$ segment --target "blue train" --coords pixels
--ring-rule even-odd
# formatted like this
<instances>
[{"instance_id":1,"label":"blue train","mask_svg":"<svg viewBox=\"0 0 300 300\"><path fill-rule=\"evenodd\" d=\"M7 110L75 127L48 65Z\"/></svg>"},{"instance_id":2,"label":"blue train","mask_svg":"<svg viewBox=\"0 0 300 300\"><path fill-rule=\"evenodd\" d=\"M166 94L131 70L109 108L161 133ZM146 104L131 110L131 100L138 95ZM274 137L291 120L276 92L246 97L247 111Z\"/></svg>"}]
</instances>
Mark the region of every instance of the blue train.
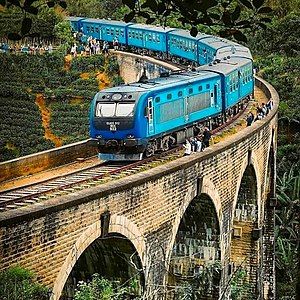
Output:
<instances>
[{"instance_id":1,"label":"blue train","mask_svg":"<svg viewBox=\"0 0 300 300\"><path fill-rule=\"evenodd\" d=\"M212 128L218 126L238 111L251 96L254 88L253 63L251 53L248 48L225 39L203 34L199 34L195 37L190 36L189 32L184 30L171 28L162 28L150 25L136 24L96 19L87 19L75 17L69 17L73 30L80 31L85 35L109 42L116 38L123 46L145 49L154 53L159 52L170 58L178 58L192 62L197 67L192 71L182 71L164 74L159 78L124 85L99 91L93 99L90 112L90 135L92 139L98 146L100 159L109 160L139 160L144 156L149 157L158 151L165 151L174 144L181 143L187 138L194 135L198 125L203 124Z\"/></svg>"}]
</instances>

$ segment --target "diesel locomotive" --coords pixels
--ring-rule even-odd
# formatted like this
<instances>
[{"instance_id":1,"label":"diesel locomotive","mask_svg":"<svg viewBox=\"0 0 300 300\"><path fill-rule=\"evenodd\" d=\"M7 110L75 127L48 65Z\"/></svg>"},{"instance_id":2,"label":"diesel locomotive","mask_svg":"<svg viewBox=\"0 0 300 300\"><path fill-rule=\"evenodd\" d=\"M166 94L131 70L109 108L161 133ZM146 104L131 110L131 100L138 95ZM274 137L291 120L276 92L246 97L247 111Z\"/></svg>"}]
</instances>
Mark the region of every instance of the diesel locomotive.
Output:
<instances>
[{"instance_id":1,"label":"diesel locomotive","mask_svg":"<svg viewBox=\"0 0 300 300\"><path fill-rule=\"evenodd\" d=\"M159 151L167 151L172 145L183 142L187 137L193 136L198 125L204 124L210 128L227 120L232 113L238 111L251 96L254 88L253 63L251 53L248 48L226 39L204 34L199 34L195 37L190 36L189 32L184 30L171 28L164 28L148 25L127 23L116 21L70 17L69 19L74 30L80 31L85 35L104 41L111 42L116 38L123 47L132 47L159 53L171 58L178 58L193 62L195 69L191 71L182 71L165 73L159 78L128 84L106 89L97 93L92 102L90 112L90 131L91 141L97 142L100 158L106 160L139 160L144 156L148 157Z\"/></svg>"}]
</instances>

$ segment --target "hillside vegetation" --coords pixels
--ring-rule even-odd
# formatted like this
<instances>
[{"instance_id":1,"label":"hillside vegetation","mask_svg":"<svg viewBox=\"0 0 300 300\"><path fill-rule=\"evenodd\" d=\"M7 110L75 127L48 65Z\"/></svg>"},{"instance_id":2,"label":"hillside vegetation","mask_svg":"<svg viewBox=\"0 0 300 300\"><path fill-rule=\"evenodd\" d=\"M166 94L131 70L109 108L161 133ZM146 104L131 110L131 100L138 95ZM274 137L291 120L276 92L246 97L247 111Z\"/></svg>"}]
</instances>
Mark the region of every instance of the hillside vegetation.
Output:
<instances>
[{"instance_id":1,"label":"hillside vegetation","mask_svg":"<svg viewBox=\"0 0 300 300\"><path fill-rule=\"evenodd\" d=\"M0 71L2 75L0 86L0 162L51 148L59 145L82 140L88 138L88 114L90 102L97 91L107 85L112 85L120 81L118 73L119 69L117 62L111 57L105 59L101 54L89 57L78 57L73 59L67 69L64 55L59 53L39 55L15 55L0 53ZM62 140L57 145L56 140Z\"/></svg>"}]
</instances>

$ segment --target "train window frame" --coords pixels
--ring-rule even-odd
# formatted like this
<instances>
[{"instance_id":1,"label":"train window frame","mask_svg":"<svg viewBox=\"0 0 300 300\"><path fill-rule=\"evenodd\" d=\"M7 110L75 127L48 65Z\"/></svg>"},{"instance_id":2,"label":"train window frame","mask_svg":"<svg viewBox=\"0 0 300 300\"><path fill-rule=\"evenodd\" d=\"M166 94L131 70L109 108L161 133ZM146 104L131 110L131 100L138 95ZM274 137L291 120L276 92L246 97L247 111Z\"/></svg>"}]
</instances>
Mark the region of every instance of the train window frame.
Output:
<instances>
[{"instance_id":1,"label":"train window frame","mask_svg":"<svg viewBox=\"0 0 300 300\"><path fill-rule=\"evenodd\" d=\"M96 27L95 30L96 33L99 33L99 27Z\"/></svg>"},{"instance_id":2,"label":"train window frame","mask_svg":"<svg viewBox=\"0 0 300 300\"><path fill-rule=\"evenodd\" d=\"M88 25L86 26L87 32L90 32L90 26Z\"/></svg>"},{"instance_id":3,"label":"train window frame","mask_svg":"<svg viewBox=\"0 0 300 300\"><path fill-rule=\"evenodd\" d=\"M183 91L178 91L178 97L182 97L183 95Z\"/></svg>"},{"instance_id":4,"label":"train window frame","mask_svg":"<svg viewBox=\"0 0 300 300\"><path fill-rule=\"evenodd\" d=\"M198 89L199 92L203 91L203 89L202 85L200 85L199 84Z\"/></svg>"},{"instance_id":5,"label":"train window frame","mask_svg":"<svg viewBox=\"0 0 300 300\"><path fill-rule=\"evenodd\" d=\"M118 102L117 104L116 102L115 115L117 117L133 117L134 115L134 109L135 103L122 103ZM126 115L118 113L121 111L124 112L124 108L125 108L127 107L131 108L131 109L130 113L126 114ZM119 110L119 107L123 109Z\"/></svg>"},{"instance_id":6,"label":"train window frame","mask_svg":"<svg viewBox=\"0 0 300 300\"><path fill-rule=\"evenodd\" d=\"M155 102L158 103L160 102L160 97L158 96L159 97L155 97Z\"/></svg>"},{"instance_id":7,"label":"train window frame","mask_svg":"<svg viewBox=\"0 0 300 300\"><path fill-rule=\"evenodd\" d=\"M113 117L115 116L116 108L116 103L107 103L99 102L96 104L95 115L97 117ZM98 106L106 107L106 109L110 108L110 112L112 112L108 114L106 111L104 115L102 111L101 110L103 109Z\"/></svg>"},{"instance_id":8,"label":"train window frame","mask_svg":"<svg viewBox=\"0 0 300 300\"><path fill-rule=\"evenodd\" d=\"M91 32L94 33L94 28L95 27L91 26Z\"/></svg>"},{"instance_id":9,"label":"train window frame","mask_svg":"<svg viewBox=\"0 0 300 300\"><path fill-rule=\"evenodd\" d=\"M206 89L210 89L210 84L208 84L210 83L206 84Z\"/></svg>"},{"instance_id":10,"label":"train window frame","mask_svg":"<svg viewBox=\"0 0 300 300\"><path fill-rule=\"evenodd\" d=\"M189 94L193 94L193 88L189 88L188 91Z\"/></svg>"},{"instance_id":11,"label":"train window frame","mask_svg":"<svg viewBox=\"0 0 300 300\"><path fill-rule=\"evenodd\" d=\"M168 93L170 94L167 94L167 99L170 100L172 99L172 93Z\"/></svg>"}]
</instances>

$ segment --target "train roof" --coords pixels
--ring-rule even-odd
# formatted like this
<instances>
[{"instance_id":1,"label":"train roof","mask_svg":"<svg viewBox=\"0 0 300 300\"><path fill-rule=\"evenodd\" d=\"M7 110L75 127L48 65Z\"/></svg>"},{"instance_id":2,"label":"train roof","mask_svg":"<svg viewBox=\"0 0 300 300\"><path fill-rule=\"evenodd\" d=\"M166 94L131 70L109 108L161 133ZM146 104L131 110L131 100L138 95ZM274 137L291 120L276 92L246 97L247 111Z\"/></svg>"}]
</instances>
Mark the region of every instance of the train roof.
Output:
<instances>
[{"instance_id":1,"label":"train roof","mask_svg":"<svg viewBox=\"0 0 300 300\"><path fill-rule=\"evenodd\" d=\"M69 16L67 16L66 19L70 21L79 21L85 19L84 17Z\"/></svg>"},{"instance_id":2,"label":"train roof","mask_svg":"<svg viewBox=\"0 0 300 300\"><path fill-rule=\"evenodd\" d=\"M165 28L156 26L155 25L143 24L132 24L128 27L130 28L143 30L152 31L162 32L164 33L169 32L174 30L174 28L168 27Z\"/></svg>"},{"instance_id":3,"label":"train roof","mask_svg":"<svg viewBox=\"0 0 300 300\"><path fill-rule=\"evenodd\" d=\"M198 40L211 37L211 35L206 34L202 33L198 33L196 37L191 36L190 31L186 30L178 29L176 29L169 34L172 35L188 38L191 39Z\"/></svg>"},{"instance_id":4,"label":"train roof","mask_svg":"<svg viewBox=\"0 0 300 300\"><path fill-rule=\"evenodd\" d=\"M131 24L133 23L127 23L123 21L110 20L100 19L91 18L87 18L83 20L82 19L82 23L88 22L89 23L97 23L105 25L109 25L122 26L126 26Z\"/></svg>"},{"instance_id":5,"label":"train roof","mask_svg":"<svg viewBox=\"0 0 300 300\"><path fill-rule=\"evenodd\" d=\"M217 60L218 62L211 63L200 67L196 70L203 71L207 71L214 72L220 74L227 75L241 67L246 65L252 62L251 59L245 58L235 57L233 57L228 59L228 58L221 60Z\"/></svg>"},{"instance_id":6,"label":"train roof","mask_svg":"<svg viewBox=\"0 0 300 300\"><path fill-rule=\"evenodd\" d=\"M217 54L216 58L223 59L223 58L228 56L235 57L242 57L247 58L253 60L253 59L252 55L250 51L247 47L239 45L235 45L231 46L220 48Z\"/></svg>"},{"instance_id":7,"label":"train roof","mask_svg":"<svg viewBox=\"0 0 300 300\"><path fill-rule=\"evenodd\" d=\"M216 50L217 50L223 47L233 46L237 46L240 45L236 43L222 38L210 36L211 37L204 38L206 39L201 40L201 44L204 44Z\"/></svg>"},{"instance_id":8,"label":"train roof","mask_svg":"<svg viewBox=\"0 0 300 300\"><path fill-rule=\"evenodd\" d=\"M145 92L150 90L159 90L162 88L166 88L173 87L175 83L186 84L187 82L192 83L196 81L214 78L220 75L209 72L204 71L190 71L172 74L171 72L169 76L151 79L140 82L132 83L110 88L104 90L99 93L114 93L121 92L126 93Z\"/></svg>"}]
</instances>

